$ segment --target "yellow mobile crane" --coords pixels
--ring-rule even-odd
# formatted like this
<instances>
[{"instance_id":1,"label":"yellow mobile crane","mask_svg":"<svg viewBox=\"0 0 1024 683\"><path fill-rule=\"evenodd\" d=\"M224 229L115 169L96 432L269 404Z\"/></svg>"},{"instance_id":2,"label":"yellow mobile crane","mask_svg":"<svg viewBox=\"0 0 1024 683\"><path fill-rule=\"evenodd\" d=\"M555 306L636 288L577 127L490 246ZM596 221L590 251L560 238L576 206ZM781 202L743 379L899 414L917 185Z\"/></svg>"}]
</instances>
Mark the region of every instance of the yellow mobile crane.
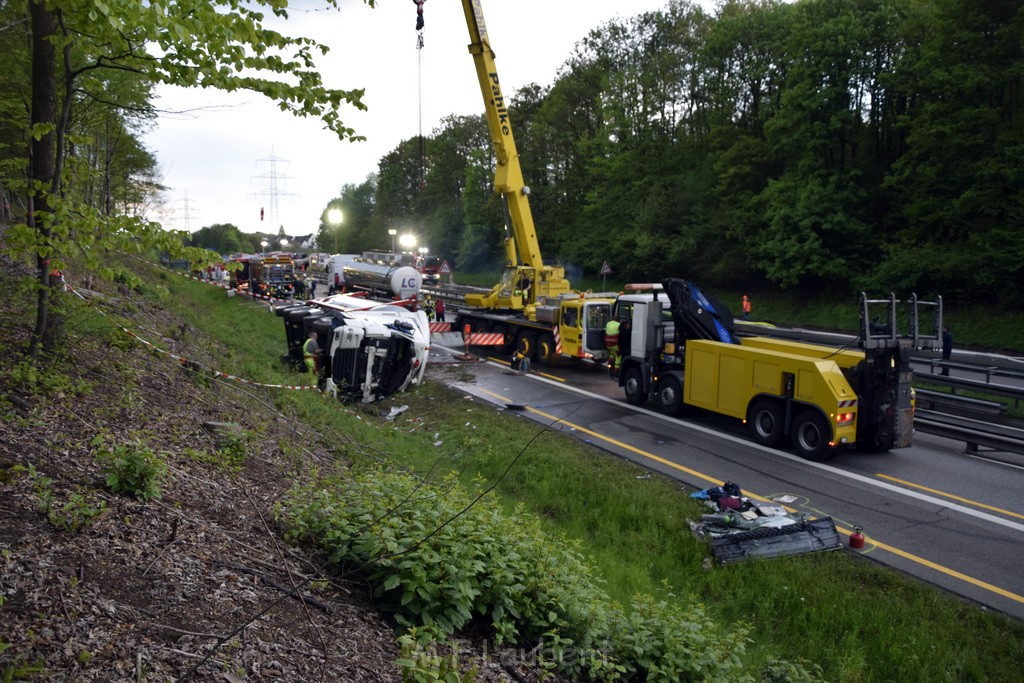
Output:
<instances>
[{"instance_id":1,"label":"yellow mobile crane","mask_svg":"<svg viewBox=\"0 0 1024 683\"><path fill-rule=\"evenodd\" d=\"M604 326L610 317L614 296L572 291L562 266L544 265L528 198L530 191L525 183L505 99L502 91L479 0L462 0L470 37L469 51L473 57L486 111L486 116L496 158L495 190L502 195L507 235L505 245L507 261L500 282L485 294L465 294L466 307L459 310L455 329L502 334L504 342L545 365L561 355L604 361L609 356L604 343Z\"/></svg>"}]
</instances>

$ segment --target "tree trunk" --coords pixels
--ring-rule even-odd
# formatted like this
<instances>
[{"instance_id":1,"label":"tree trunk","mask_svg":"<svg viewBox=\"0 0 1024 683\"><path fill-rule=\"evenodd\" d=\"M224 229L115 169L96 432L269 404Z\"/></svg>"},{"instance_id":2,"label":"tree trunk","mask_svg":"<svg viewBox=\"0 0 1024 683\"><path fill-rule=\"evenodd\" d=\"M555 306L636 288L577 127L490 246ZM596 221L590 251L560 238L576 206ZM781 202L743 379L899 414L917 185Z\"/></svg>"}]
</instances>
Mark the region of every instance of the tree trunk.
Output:
<instances>
[{"instance_id":1,"label":"tree trunk","mask_svg":"<svg viewBox=\"0 0 1024 683\"><path fill-rule=\"evenodd\" d=\"M32 74L31 125L53 123L56 115L56 71L55 48L50 39L57 31L57 21L54 12L48 9L42 0L30 0L32 39ZM39 245L49 245L51 228L48 220L40 220L38 214L50 210L48 198L55 176L55 135L52 130L37 139L34 135L30 144L30 178L35 184L35 189L30 189L27 225L37 232ZM38 358L41 342L46 335L51 291L49 276L50 269L48 256L37 255L37 266L39 282L36 325L30 341L29 354L33 359Z\"/></svg>"},{"instance_id":2,"label":"tree trunk","mask_svg":"<svg viewBox=\"0 0 1024 683\"><path fill-rule=\"evenodd\" d=\"M0 180L0 235L2 232L11 221L11 208L8 201L6 190L5 190L2 177Z\"/></svg>"}]
</instances>

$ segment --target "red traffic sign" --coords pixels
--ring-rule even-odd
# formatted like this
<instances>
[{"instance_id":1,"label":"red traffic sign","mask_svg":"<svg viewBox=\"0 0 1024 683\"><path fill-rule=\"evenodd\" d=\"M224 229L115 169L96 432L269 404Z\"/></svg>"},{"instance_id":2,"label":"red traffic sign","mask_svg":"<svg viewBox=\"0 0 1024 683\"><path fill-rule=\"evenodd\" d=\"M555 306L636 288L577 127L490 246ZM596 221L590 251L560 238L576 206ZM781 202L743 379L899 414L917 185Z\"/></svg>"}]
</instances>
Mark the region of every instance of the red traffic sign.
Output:
<instances>
[{"instance_id":1,"label":"red traffic sign","mask_svg":"<svg viewBox=\"0 0 1024 683\"><path fill-rule=\"evenodd\" d=\"M452 274L452 270L448 264L447 260L444 260L441 265L438 271L438 274Z\"/></svg>"}]
</instances>

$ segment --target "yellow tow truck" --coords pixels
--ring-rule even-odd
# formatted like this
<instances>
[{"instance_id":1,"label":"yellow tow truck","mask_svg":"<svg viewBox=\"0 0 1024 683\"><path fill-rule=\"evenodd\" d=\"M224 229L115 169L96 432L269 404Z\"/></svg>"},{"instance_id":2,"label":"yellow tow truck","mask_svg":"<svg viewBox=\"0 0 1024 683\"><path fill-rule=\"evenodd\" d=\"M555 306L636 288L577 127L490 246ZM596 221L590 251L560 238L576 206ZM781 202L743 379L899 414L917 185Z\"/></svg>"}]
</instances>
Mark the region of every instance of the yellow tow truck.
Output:
<instances>
[{"instance_id":1,"label":"yellow tow truck","mask_svg":"<svg viewBox=\"0 0 1024 683\"><path fill-rule=\"evenodd\" d=\"M638 406L651 399L667 414L681 414L687 405L744 420L756 442L774 448L788 443L799 456L814 461L826 460L839 449L850 447L873 452L911 446L913 431L913 398L910 350L921 340L936 341L941 325L941 300L933 303L910 298L910 332L901 335L897 328L897 300L892 295L887 299L871 300L862 294L858 346L837 348L760 336L738 337L729 310L686 279L670 278L660 283L627 285L628 292L618 298L615 315L620 322L620 345L623 357L618 380L627 401ZM920 334L919 310L933 306L937 314L932 336Z\"/></svg>"}]
</instances>

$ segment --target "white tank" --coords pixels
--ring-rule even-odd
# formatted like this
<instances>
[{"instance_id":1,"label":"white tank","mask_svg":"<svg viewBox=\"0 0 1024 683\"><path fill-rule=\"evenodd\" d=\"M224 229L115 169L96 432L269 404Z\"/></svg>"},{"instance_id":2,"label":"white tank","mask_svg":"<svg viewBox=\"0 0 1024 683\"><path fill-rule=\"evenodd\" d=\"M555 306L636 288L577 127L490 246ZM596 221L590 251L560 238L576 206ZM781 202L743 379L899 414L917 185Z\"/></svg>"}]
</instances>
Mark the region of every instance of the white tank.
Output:
<instances>
[{"instance_id":1,"label":"white tank","mask_svg":"<svg viewBox=\"0 0 1024 683\"><path fill-rule=\"evenodd\" d=\"M343 275L346 286L350 289L354 287L379 292L389 292L401 298L409 298L417 294L421 287L421 275L414 267L389 264L381 264L360 261L346 264L343 269Z\"/></svg>"}]
</instances>

